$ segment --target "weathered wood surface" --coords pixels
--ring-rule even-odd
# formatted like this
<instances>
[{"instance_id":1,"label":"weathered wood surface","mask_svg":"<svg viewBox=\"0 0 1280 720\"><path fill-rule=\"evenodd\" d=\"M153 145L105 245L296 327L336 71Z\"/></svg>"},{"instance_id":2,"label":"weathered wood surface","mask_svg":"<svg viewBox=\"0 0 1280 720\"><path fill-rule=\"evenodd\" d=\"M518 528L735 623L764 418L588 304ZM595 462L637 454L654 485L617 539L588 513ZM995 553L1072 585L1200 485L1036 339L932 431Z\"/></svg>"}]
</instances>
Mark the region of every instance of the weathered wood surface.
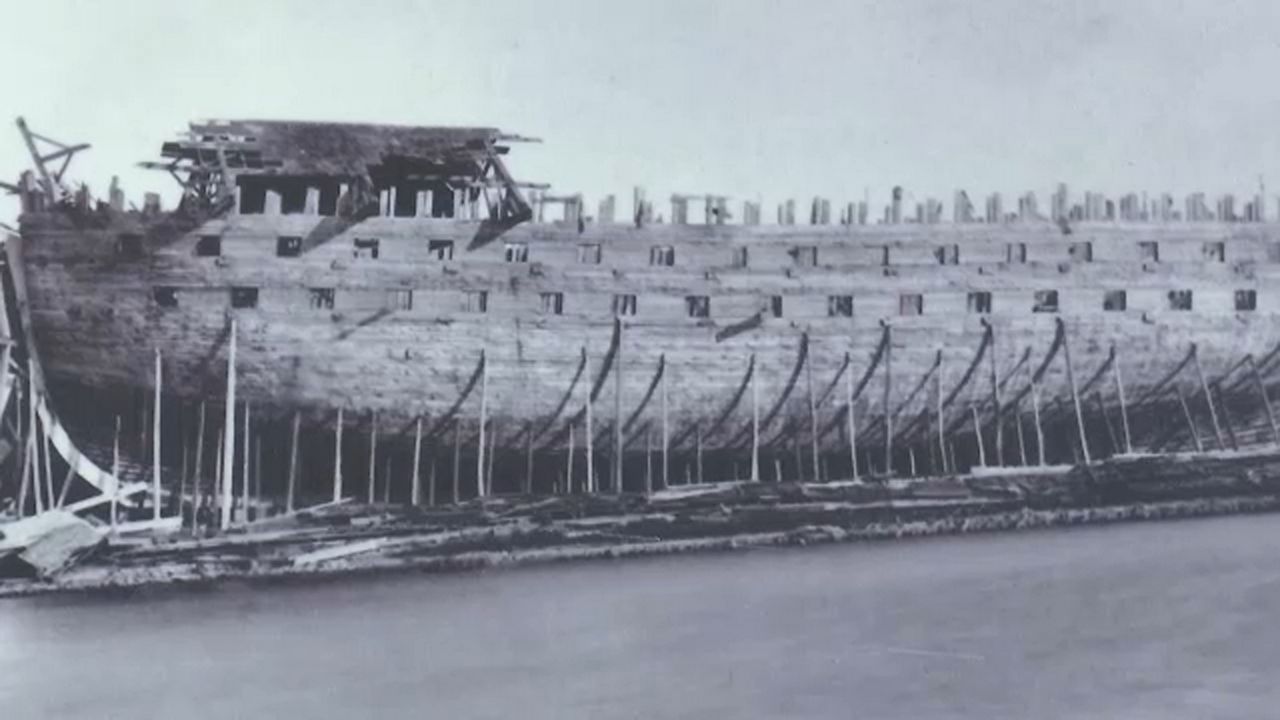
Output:
<instances>
[{"instance_id":1,"label":"weathered wood surface","mask_svg":"<svg viewBox=\"0 0 1280 720\"><path fill-rule=\"evenodd\" d=\"M690 452L697 436L708 453L733 445L739 430L751 427L752 402L738 402L718 432L700 436L741 385L744 359L755 356L761 402L770 407L782 397L806 332L815 387L827 387L842 370L846 353L859 377L871 362L886 320L892 327L893 386L888 398L898 454L929 440L929 424L909 421L938 411L928 393L910 393L941 357L949 371L943 393L959 388L958 404L979 403L981 423L992 421L988 384L966 377L989 322L997 341L991 361L1013 403L1029 384L1025 373L1012 373L1029 349L1033 366L1046 358L1059 316L1065 321L1076 375L1088 379L1107 361L1112 344L1121 344L1135 443L1179 409L1172 395L1144 396L1198 344L1205 374L1223 377L1246 354L1267 359L1280 340L1280 298L1264 289L1280 277L1277 226L1261 224L1079 224L1068 237L1051 224L880 226L585 225L525 223L489 239L482 222L376 217L330 232L335 219L304 215L229 215L173 239L147 236L141 260L117 256L118 235L148 232L135 214L105 229L80 229L58 214L24 217L24 253L36 340L50 378L92 387L147 386L150 354L158 346L166 359L166 391L219 399L225 389L230 317L237 324L237 395L273 417L301 409L310 425L332 423L335 406L376 413L389 428L411 428L415 418L445 416L463 394L482 350L485 355L485 413L494 427L538 426L563 405L586 347L598 402L608 409L620 393L625 417L645 395L654 368L665 359L666 414L675 453ZM809 443L810 411L803 391L786 396L779 415L759 430L768 452L786 437ZM1270 432L1257 391L1227 386L1225 396L1246 443ZM1058 356L1039 377L1046 423L1073 418L1065 367ZM884 399L868 387L854 401L861 447L886 448ZM820 429L819 452L849 454L843 402L824 397L814 408ZM623 317L621 384L606 359L613 334L613 295L636 294L636 315ZM321 238L298 258L275 257L277 236ZM258 307L232 310L228 298L232 285L259 288ZM764 310L759 327L716 341L718 331ZM196 257L195 242L201 235L221 236L221 257ZM1038 290L1058 291L1059 313L1031 312ZM712 305L709 319L688 317L686 295L707 295ZM829 317L830 295L853 295L853 317ZM1127 310L1104 313L1101 300L1106 290L1126 290ZM1193 290L1192 311L1168 310L1169 290ZM969 313L967 293L991 292L991 314ZM649 266L651 247L674 246L674 266ZM178 307L159 307L152 294L155 287L177 287ZM482 399L474 392L457 411L474 428ZM900 315L903 293L923 294L922 314ZM1257 290L1257 310L1235 311L1236 290ZM356 238L378 238L379 258L356 257ZM465 311L467 292L487 291L487 313ZM311 307L311 288L333 288L333 308ZM952 243L960 245L958 264L940 265L934 251ZM578 263L581 244L601 245L601 264ZM528 262L506 263L507 243L527 244ZM1142 261L1138 243L1158 240L1161 262ZM1205 260L1206 242L1226 242L1226 262ZM527 451L523 431L501 435L506 450ZM436 260L430 241L453 241L453 260ZM1027 263L1006 263L1009 243L1026 243ZM797 247L817 247L817 266L797 266ZM545 309L541 293L563 293L563 315ZM389 305L392 290L413 290L411 309ZM1092 242L1092 261L1070 259L1070 245ZM1192 395L1199 388L1194 373L1182 372L1172 381ZM956 424L944 433L953 438L972 418L949 407ZM1099 418L1082 413L1086 434L1106 432ZM640 421L661 423L661 403L650 403ZM774 295L784 298L781 318L767 311ZM739 267L733 249L749 247L749 264ZM1118 400L1102 385L1105 406ZM550 418L559 432L569 416ZM566 444L567 431L545 437ZM643 454L642 440L627 449Z\"/></svg>"}]
</instances>

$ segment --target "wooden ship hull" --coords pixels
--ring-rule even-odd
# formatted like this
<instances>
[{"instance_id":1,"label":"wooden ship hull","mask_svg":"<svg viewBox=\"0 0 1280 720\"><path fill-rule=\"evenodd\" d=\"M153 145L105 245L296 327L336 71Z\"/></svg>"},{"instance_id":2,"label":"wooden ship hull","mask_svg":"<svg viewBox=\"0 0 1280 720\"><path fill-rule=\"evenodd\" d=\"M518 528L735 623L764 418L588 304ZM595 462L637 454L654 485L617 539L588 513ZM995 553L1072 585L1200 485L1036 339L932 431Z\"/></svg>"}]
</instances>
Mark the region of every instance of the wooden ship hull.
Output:
<instances>
[{"instance_id":1,"label":"wooden ship hull","mask_svg":"<svg viewBox=\"0 0 1280 720\"><path fill-rule=\"evenodd\" d=\"M25 177L21 237L9 243L10 262L21 277L19 302L55 406L88 433L101 433L113 413L144 437L157 350L162 361L162 410L186 440L165 447L165 463L185 466L198 407L208 406L207 443L215 446L228 384L228 356L234 332L236 401L250 407L259 437L255 473L280 490L302 444L307 475L368 476L370 497L397 497L476 495L486 472L495 491L588 487L643 489L695 479L816 479L961 473L978 466L1075 463L1121 453L1245 447L1278 440L1267 392L1280 359L1280 297L1268 292L1280 270L1280 228L1267 222L1049 221L866 224L852 206L837 225L817 201L809 224L759 224L759 206L748 203L736 222L720 198L706 197L705 222L688 223L688 197L674 197L669 222L656 222L639 192L632 216L616 222L612 197L589 219L578 196L556 198L512 179L501 162L508 136L484 129L449 130L248 122L194 127L185 140L165 145L163 166L185 182L182 207L126 210L119 196L100 203L60 187L60 178ZM227 158L248 148L260 153L256 169ZM564 219L545 221L544 206L562 204ZM324 495L327 479L303 487Z\"/></svg>"}]
</instances>

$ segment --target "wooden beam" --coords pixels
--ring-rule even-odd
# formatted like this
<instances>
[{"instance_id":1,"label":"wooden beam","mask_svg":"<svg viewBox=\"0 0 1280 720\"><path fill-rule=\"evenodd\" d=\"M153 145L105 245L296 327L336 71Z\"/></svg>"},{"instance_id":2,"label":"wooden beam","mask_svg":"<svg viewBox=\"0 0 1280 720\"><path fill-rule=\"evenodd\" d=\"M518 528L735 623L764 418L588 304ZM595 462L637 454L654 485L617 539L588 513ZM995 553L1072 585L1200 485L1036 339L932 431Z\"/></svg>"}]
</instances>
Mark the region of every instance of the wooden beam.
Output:
<instances>
[{"instance_id":1,"label":"wooden beam","mask_svg":"<svg viewBox=\"0 0 1280 720\"><path fill-rule=\"evenodd\" d=\"M812 344L806 358L806 374L807 394L809 413L813 475L815 482L819 482L820 472L817 406L813 383L813 362L814 354Z\"/></svg>"},{"instance_id":2,"label":"wooden beam","mask_svg":"<svg viewBox=\"0 0 1280 720\"><path fill-rule=\"evenodd\" d=\"M1203 446L1199 436L1198 430L1188 404L1180 386L1175 383L1174 387L1176 395L1182 410L1194 443L1195 448L1197 452L1203 452Z\"/></svg>"},{"instance_id":3,"label":"wooden beam","mask_svg":"<svg viewBox=\"0 0 1280 720\"><path fill-rule=\"evenodd\" d=\"M1046 465L1046 454L1043 430L1039 405L1040 385L1033 377L1031 387L1032 387L1031 394L1034 426L1036 431L1037 446L1038 466L1042 467Z\"/></svg>"},{"instance_id":4,"label":"wooden beam","mask_svg":"<svg viewBox=\"0 0 1280 720\"><path fill-rule=\"evenodd\" d=\"M996 340L993 326L987 324L988 331L991 335L990 345L988 349L990 369L991 390L995 423L995 466L1000 468L1004 464L1003 412L998 373L996 353Z\"/></svg>"},{"instance_id":5,"label":"wooden beam","mask_svg":"<svg viewBox=\"0 0 1280 720\"><path fill-rule=\"evenodd\" d=\"M586 452L586 492L590 494L596 492L595 471L593 448L594 444L592 386L590 357L584 347L584 372L587 397L585 405L585 433L584 437Z\"/></svg>"},{"instance_id":6,"label":"wooden beam","mask_svg":"<svg viewBox=\"0 0 1280 720\"><path fill-rule=\"evenodd\" d=\"M193 506L192 525L193 529L198 527L198 516L203 500L203 477L204 445L206 426L206 401L202 399L200 403L197 425L197 432L194 469L192 480L194 494L193 499Z\"/></svg>"},{"instance_id":7,"label":"wooden beam","mask_svg":"<svg viewBox=\"0 0 1280 720\"><path fill-rule=\"evenodd\" d=\"M486 448L486 433L488 406L488 362L487 353L482 349L481 360L481 391L479 429L477 457L477 496L482 498L487 495L485 454Z\"/></svg>"},{"instance_id":8,"label":"wooden beam","mask_svg":"<svg viewBox=\"0 0 1280 720\"><path fill-rule=\"evenodd\" d=\"M376 497L376 469L378 434L378 416L376 411L372 411L370 417L371 426L370 431L370 447L368 461L367 486L367 503L371 505L375 503Z\"/></svg>"},{"instance_id":9,"label":"wooden beam","mask_svg":"<svg viewBox=\"0 0 1280 720\"><path fill-rule=\"evenodd\" d=\"M1098 408L1099 413L1103 420L1107 435L1114 453L1118 454L1121 450L1119 439L1115 430L1114 425L1108 413L1100 392L1096 391L1093 394L1093 398Z\"/></svg>"},{"instance_id":10,"label":"wooden beam","mask_svg":"<svg viewBox=\"0 0 1280 720\"><path fill-rule=\"evenodd\" d=\"M154 381L152 442L153 486L152 490L153 498L153 520L161 520L161 473L162 381L162 360L160 348L156 347L154 354Z\"/></svg>"},{"instance_id":11,"label":"wooden beam","mask_svg":"<svg viewBox=\"0 0 1280 720\"><path fill-rule=\"evenodd\" d=\"M1015 407L1016 419L1016 434L1018 439L1020 460L1023 467L1027 466L1029 462L1026 445L1023 424L1023 416L1020 404Z\"/></svg>"},{"instance_id":12,"label":"wooden beam","mask_svg":"<svg viewBox=\"0 0 1280 720\"><path fill-rule=\"evenodd\" d=\"M420 504L420 493L421 489L420 474L421 445L422 437L422 418L420 414L415 421L415 434L412 467L411 484L411 496L410 501L412 505L416 507Z\"/></svg>"},{"instance_id":13,"label":"wooden beam","mask_svg":"<svg viewBox=\"0 0 1280 720\"><path fill-rule=\"evenodd\" d=\"M759 455L760 451L759 434L760 425L758 383L757 376L760 370L755 363L755 357L753 354L752 361L751 394L752 398L752 425L751 468L751 482L760 482Z\"/></svg>"},{"instance_id":14,"label":"wooden beam","mask_svg":"<svg viewBox=\"0 0 1280 720\"><path fill-rule=\"evenodd\" d=\"M246 402L245 407L243 437L244 446L242 462L243 466L242 489L242 522L246 524L249 522L249 510L251 499L251 474L250 469L251 451L253 446L252 441L251 408L250 403Z\"/></svg>"},{"instance_id":15,"label":"wooden beam","mask_svg":"<svg viewBox=\"0 0 1280 720\"><path fill-rule=\"evenodd\" d=\"M848 446L851 465L852 479L859 482L859 475L857 457L857 431L854 400L854 385L852 364L850 364L845 373L845 397L847 411L846 415L848 438Z\"/></svg>"},{"instance_id":16,"label":"wooden beam","mask_svg":"<svg viewBox=\"0 0 1280 720\"><path fill-rule=\"evenodd\" d=\"M119 483L118 483L120 464L120 447L121 419L118 413L115 417L115 428L113 444L112 469L112 477L117 480L117 487L113 489L111 493L110 516L110 525L113 533L116 531L118 520Z\"/></svg>"},{"instance_id":17,"label":"wooden beam","mask_svg":"<svg viewBox=\"0 0 1280 720\"><path fill-rule=\"evenodd\" d=\"M575 429L571 419L569 427L567 457L564 490L565 495L572 494L573 490L575 443Z\"/></svg>"},{"instance_id":18,"label":"wooden beam","mask_svg":"<svg viewBox=\"0 0 1280 720\"><path fill-rule=\"evenodd\" d=\"M1280 425L1277 421L1266 387L1253 356L1248 354L1247 361L1250 369L1250 373L1263 402L1274 443L1280 444Z\"/></svg>"},{"instance_id":19,"label":"wooden beam","mask_svg":"<svg viewBox=\"0 0 1280 720\"><path fill-rule=\"evenodd\" d=\"M1223 450L1227 448L1219 418L1211 392L1199 358L1197 345L1192 345L1192 356L1198 379L1208 407L1215 436L1219 449Z\"/></svg>"},{"instance_id":20,"label":"wooden beam","mask_svg":"<svg viewBox=\"0 0 1280 720\"><path fill-rule=\"evenodd\" d=\"M696 458L697 484L704 484L703 463L703 449L701 427L699 426L696 431Z\"/></svg>"},{"instance_id":21,"label":"wooden beam","mask_svg":"<svg viewBox=\"0 0 1280 720\"><path fill-rule=\"evenodd\" d=\"M235 363L237 336L235 317L230 320L229 345L227 367L227 382L224 419L224 445L222 452L223 471L228 477L223 477L222 488L220 529L225 531L230 527L233 496L231 477L233 475L235 442L236 371Z\"/></svg>"},{"instance_id":22,"label":"wooden beam","mask_svg":"<svg viewBox=\"0 0 1280 720\"><path fill-rule=\"evenodd\" d=\"M526 423L525 431L526 447L524 486L525 495L532 494L533 490L534 457L533 448L533 439L534 433L532 423Z\"/></svg>"},{"instance_id":23,"label":"wooden beam","mask_svg":"<svg viewBox=\"0 0 1280 720\"><path fill-rule=\"evenodd\" d=\"M299 455L300 427L301 418L300 411L295 410L292 422L286 497L286 513L292 513L295 508L295 502Z\"/></svg>"},{"instance_id":24,"label":"wooden beam","mask_svg":"<svg viewBox=\"0 0 1280 720\"><path fill-rule=\"evenodd\" d=\"M663 489L669 487L669 449L670 441L668 395L667 382L670 369L664 353L661 357L662 368L661 387L661 459L662 465L661 480Z\"/></svg>"},{"instance_id":25,"label":"wooden beam","mask_svg":"<svg viewBox=\"0 0 1280 720\"><path fill-rule=\"evenodd\" d=\"M947 474L949 466L946 443L946 429L943 390L943 376L944 372L943 355L940 350L938 357L939 364L935 377L935 410L937 426L937 439L939 452L941 456L941 461L943 474ZM950 470L954 473L954 466Z\"/></svg>"},{"instance_id":26,"label":"wooden beam","mask_svg":"<svg viewBox=\"0 0 1280 720\"><path fill-rule=\"evenodd\" d=\"M461 501L460 496L461 430L461 420L455 417L454 422L454 440L452 470L452 501L455 505Z\"/></svg>"},{"instance_id":27,"label":"wooden beam","mask_svg":"<svg viewBox=\"0 0 1280 720\"><path fill-rule=\"evenodd\" d=\"M1121 371L1121 359L1119 353L1119 349L1113 346L1114 357L1112 365L1113 375L1120 407L1125 447L1126 453L1132 454L1133 450L1128 412Z\"/></svg>"},{"instance_id":28,"label":"wooden beam","mask_svg":"<svg viewBox=\"0 0 1280 720\"><path fill-rule=\"evenodd\" d=\"M883 399L884 403L885 431L885 474L891 476L893 472L893 428L892 415L890 407L892 386L892 349L891 326L886 323L885 328L886 339L884 359L885 365L885 378Z\"/></svg>"},{"instance_id":29,"label":"wooden beam","mask_svg":"<svg viewBox=\"0 0 1280 720\"><path fill-rule=\"evenodd\" d=\"M625 325L618 319L618 343L615 354L614 365L615 392L614 401L614 493L623 493L624 480L623 473L623 455L622 398L624 358L623 350Z\"/></svg>"},{"instance_id":30,"label":"wooden beam","mask_svg":"<svg viewBox=\"0 0 1280 720\"><path fill-rule=\"evenodd\" d=\"M1065 324L1059 317L1058 321L1063 327L1063 342L1062 347L1065 362L1068 381L1070 386L1083 458L1085 464L1092 464L1080 399L1070 355L1070 339L1065 329Z\"/></svg>"},{"instance_id":31,"label":"wooden beam","mask_svg":"<svg viewBox=\"0 0 1280 720\"><path fill-rule=\"evenodd\" d=\"M979 462L982 467L987 467L987 461L984 440L978 413L976 406L971 403L970 406L974 428L976 443L979 455Z\"/></svg>"},{"instance_id":32,"label":"wooden beam","mask_svg":"<svg viewBox=\"0 0 1280 720\"><path fill-rule=\"evenodd\" d=\"M335 426L335 445L333 471L333 493L332 502L338 502L342 501L343 487L342 464L342 445L344 418L344 408L339 405Z\"/></svg>"}]
</instances>

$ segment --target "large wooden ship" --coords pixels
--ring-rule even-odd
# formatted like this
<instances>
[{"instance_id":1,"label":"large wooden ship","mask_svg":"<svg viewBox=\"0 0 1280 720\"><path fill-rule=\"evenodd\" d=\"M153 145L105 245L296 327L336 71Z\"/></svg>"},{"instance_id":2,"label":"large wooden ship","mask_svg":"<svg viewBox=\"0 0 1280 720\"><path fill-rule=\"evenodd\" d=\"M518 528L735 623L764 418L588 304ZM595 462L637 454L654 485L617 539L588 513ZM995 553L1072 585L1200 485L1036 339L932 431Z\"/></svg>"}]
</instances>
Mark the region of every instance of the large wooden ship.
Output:
<instances>
[{"instance_id":1,"label":"large wooden ship","mask_svg":"<svg viewBox=\"0 0 1280 720\"><path fill-rule=\"evenodd\" d=\"M1255 200L1240 218L1226 201L1210 213L1199 196L1174 213L1171 200L1122 199L1119 205L1093 194L1074 205L1063 188L1043 216L1028 197L1009 215L994 196L980 219L962 193L947 223L933 201L906 220L900 189L874 222L864 200L832 213L830 203L816 199L799 223L793 202L764 224L759 202L732 206L724 197L676 195L658 212L639 190L625 212L609 196L589 218L582 198L516 180L505 164L509 147L524 139L489 128L440 128L244 120L194 124L148 165L170 172L184 188L179 207L165 212L154 194L136 208L116 186L101 200L63 180L64 162L81 147L50 144L24 127L36 166L13 187L23 196L20 235L7 244L20 310L54 409L98 445L113 415L124 415L127 435L147 436L159 353L168 486L213 475L223 417L237 417L229 461L271 492L328 495L331 477L378 498L446 501L487 491L639 490L694 480L859 478L960 473L983 467L1079 463L1119 453L1246 447L1278 439L1267 393L1278 362L1280 231ZM235 415L223 414L234 344ZM197 441L207 447L193 472L190 456Z\"/></svg>"}]
</instances>

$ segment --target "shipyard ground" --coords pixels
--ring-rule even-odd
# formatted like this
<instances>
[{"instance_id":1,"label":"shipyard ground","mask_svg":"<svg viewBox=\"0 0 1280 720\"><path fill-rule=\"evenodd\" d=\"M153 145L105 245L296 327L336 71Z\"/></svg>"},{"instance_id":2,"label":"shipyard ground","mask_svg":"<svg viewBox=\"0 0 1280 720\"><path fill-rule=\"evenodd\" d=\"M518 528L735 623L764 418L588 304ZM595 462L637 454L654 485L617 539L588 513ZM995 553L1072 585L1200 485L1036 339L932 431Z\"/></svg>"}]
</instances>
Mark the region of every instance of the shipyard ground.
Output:
<instances>
[{"instance_id":1,"label":"shipyard ground","mask_svg":"<svg viewBox=\"0 0 1280 720\"><path fill-rule=\"evenodd\" d=\"M1222 453L1181 456L1121 457L1087 467L996 471L963 478L892 482L803 484L733 483L675 488L650 496L502 497L437 509L343 504L256 523L218 537L194 538L180 533L164 537L110 541L82 562L52 579L0 579L0 596L135 588L158 584L199 584L231 579L268 582L323 576L413 571L446 572L521 564L787 545L895 539L949 534L1021 530L1054 526L1276 511L1280 508L1280 457L1273 453Z\"/></svg>"}]
</instances>

